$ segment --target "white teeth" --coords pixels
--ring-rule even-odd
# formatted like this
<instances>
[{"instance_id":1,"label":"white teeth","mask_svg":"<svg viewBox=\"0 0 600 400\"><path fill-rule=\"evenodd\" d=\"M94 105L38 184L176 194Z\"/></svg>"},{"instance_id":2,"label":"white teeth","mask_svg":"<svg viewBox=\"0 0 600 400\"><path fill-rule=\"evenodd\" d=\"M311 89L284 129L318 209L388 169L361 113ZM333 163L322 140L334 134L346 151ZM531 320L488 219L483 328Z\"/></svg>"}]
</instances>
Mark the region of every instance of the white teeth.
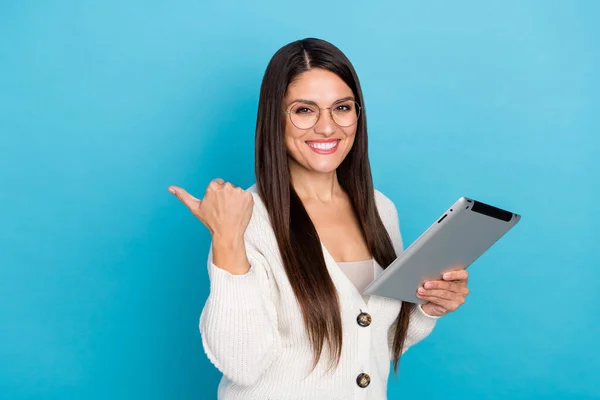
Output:
<instances>
[{"instance_id":1,"label":"white teeth","mask_svg":"<svg viewBox=\"0 0 600 400\"><path fill-rule=\"evenodd\" d=\"M306 143L311 147L318 149L325 150L329 150L335 147L339 142L339 139L335 141L330 142L326 143L308 142Z\"/></svg>"}]
</instances>

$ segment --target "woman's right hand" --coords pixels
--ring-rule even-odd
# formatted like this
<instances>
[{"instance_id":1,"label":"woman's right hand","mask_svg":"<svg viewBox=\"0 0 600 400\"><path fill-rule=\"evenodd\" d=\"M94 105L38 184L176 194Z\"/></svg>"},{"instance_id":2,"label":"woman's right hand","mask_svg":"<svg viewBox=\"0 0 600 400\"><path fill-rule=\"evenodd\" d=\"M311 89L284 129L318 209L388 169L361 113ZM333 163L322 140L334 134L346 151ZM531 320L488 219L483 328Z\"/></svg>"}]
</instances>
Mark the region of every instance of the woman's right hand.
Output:
<instances>
[{"instance_id":1,"label":"woman's right hand","mask_svg":"<svg viewBox=\"0 0 600 400\"><path fill-rule=\"evenodd\" d=\"M230 252L235 252L236 248L243 247L243 237L250 220L254 203L252 194L221 179L215 179L208 185L204 198L201 200L191 195L183 189L175 186L170 186L169 191L177 196L180 201L185 204L188 208L209 230L213 239L213 247L223 248L224 252L228 247Z\"/></svg>"}]
</instances>

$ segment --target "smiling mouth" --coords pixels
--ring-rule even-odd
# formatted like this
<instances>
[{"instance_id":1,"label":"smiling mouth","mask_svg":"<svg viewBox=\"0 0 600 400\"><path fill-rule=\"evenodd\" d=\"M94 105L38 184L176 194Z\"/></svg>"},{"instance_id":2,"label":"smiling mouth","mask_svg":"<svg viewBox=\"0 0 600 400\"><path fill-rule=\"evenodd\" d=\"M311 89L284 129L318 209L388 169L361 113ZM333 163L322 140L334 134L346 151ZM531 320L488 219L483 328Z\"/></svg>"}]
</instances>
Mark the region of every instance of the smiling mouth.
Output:
<instances>
[{"instance_id":1,"label":"smiling mouth","mask_svg":"<svg viewBox=\"0 0 600 400\"><path fill-rule=\"evenodd\" d=\"M333 139L335 140L319 141L306 141L306 143L310 149L319 154L331 154L336 151L341 140L339 139Z\"/></svg>"}]
</instances>

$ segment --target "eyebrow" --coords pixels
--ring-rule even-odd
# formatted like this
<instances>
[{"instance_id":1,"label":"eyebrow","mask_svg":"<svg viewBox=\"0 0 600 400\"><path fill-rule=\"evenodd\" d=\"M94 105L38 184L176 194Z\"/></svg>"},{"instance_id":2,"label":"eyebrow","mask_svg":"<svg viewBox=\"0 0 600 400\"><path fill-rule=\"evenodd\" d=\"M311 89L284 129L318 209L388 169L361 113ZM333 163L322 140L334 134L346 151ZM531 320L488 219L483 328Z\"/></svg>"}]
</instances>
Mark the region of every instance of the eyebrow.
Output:
<instances>
[{"instance_id":1,"label":"eyebrow","mask_svg":"<svg viewBox=\"0 0 600 400\"><path fill-rule=\"evenodd\" d=\"M304 99L296 99L288 103L288 106L292 104L300 102L302 103L306 103L313 104L318 106L318 105L315 101ZM350 100L355 100L354 96L348 96L343 98L342 98L335 101L331 104L334 104L345 101Z\"/></svg>"}]
</instances>

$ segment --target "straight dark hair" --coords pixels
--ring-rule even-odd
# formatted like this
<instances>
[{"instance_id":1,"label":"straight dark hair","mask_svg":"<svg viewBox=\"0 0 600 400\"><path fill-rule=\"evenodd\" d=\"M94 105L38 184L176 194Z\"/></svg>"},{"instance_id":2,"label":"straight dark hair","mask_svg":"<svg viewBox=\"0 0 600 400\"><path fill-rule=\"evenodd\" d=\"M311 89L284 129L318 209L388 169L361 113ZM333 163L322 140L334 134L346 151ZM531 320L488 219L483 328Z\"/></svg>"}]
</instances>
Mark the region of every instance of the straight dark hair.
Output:
<instances>
[{"instance_id":1,"label":"straight dark hair","mask_svg":"<svg viewBox=\"0 0 600 400\"><path fill-rule=\"evenodd\" d=\"M379 265L385 268L396 258L395 250L377 210L367 147L367 125L364 101L358 77L351 63L339 49L330 43L320 39L308 38L290 43L277 51L268 64L261 86L255 140L255 171L258 191L266 207L276 236L284 267L302 312L306 331L314 352L314 367L318 364L324 343L328 344L330 358L336 366L339 362L342 349L342 325L338 295L325 263L320 240L313 224L291 182L288 158L284 137L286 120L283 108L283 101L290 83L300 74L314 68L320 68L335 73L349 86L362 110L353 147L337 170L339 183L349 196L370 252ZM394 371L397 372L409 322L410 306L404 303L398 316L392 351L394 363Z\"/></svg>"}]
</instances>

